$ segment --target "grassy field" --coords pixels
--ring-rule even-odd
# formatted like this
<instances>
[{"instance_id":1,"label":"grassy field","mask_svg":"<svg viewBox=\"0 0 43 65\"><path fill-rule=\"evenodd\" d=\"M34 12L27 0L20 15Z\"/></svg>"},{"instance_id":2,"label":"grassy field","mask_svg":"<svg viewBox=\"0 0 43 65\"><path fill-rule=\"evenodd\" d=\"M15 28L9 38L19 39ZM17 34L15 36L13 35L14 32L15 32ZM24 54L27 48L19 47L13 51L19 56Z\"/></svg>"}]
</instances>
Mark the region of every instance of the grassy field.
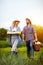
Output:
<instances>
[{"instance_id":1,"label":"grassy field","mask_svg":"<svg viewBox=\"0 0 43 65\"><path fill-rule=\"evenodd\" d=\"M10 55L11 51L11 47L6 47L0 48L0 65L43 65L43 47L39 50L41 51L34 51L34 59L31 59L27 57L26 51L26 47L24 46L20 46L22 47L18 47L18 56L14 55L11 59Z\"/></svg>"},{"instance_id":2,"label":"grassy field","mask_svg":"<svg viewBox=\"0 0 43 65\"><path fill-rule=\"evenodd\" d=\"M42 65L42 62L43 60L42 61L40 61L41 52L42 52L43 48L40 49L40 51L37 52L36 51L34 52L34 59L30 59L27 57L27 54L26 54L26 47L20 47L20 48L18 48L18 56L15 55L12 58L10 58L10 51L11 51L11 48L10 47L7 47L7 48L0 48L1 51L0 52L2 53L0 54L0 65ZM42 59L43 59L43 58ZM39 63L40 62L40 63Z\"/></svg>"}]
</instances>

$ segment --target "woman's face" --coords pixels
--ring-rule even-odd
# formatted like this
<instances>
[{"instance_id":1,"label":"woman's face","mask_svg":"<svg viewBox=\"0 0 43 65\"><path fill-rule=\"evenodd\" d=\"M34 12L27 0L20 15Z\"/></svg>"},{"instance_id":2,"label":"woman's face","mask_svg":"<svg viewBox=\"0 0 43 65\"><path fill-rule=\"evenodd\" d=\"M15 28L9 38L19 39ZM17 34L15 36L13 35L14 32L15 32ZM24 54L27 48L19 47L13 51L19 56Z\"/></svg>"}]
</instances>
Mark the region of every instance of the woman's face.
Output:
<instances>
[{"instance_id":1,"label":"woman's face","mask_svg":"<svg viewBox=\"0 0 43 65\"><path fill-rule=\"evenodd\" d=\"M19 22L16 22L15 25L18 26Z\"/></svg>"},{"instance_id":2,"label":"woman's face","mask_svg":"<svg viewBox=\"0 0 43 65\"><path fill-rule=\"evenodd\" d=\"M19 22L20 21L14 21L12 24L13 28L15 26L18 26Z\"/></svg>"}]
</instances>

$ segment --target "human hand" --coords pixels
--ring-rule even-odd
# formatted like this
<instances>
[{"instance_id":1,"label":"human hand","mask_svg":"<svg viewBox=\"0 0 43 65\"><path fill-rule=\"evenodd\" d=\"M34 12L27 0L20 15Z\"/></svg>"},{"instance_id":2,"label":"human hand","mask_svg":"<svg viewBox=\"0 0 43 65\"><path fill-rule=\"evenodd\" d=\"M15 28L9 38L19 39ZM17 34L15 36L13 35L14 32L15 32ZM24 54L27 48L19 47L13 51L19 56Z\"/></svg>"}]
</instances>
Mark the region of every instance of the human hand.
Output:
<instances>
[{"instance_id":1,"label":"human hand","mask_svg":"<svg viewBox=\"0 0 43 65\"><path fill-rule=\"evenodd\" d=\"M35 41L37 42L38 40L36 37Z\"/></svg>"},{"instance_id":2,"label":"human hand","mask_svg":"<svg viewBox=\"0 0 43 65\"><path fill-rule=\"evenodd\" d=\"M23 39L22 41L24 42L26 40Z\"/></svg>"}]
</instances>

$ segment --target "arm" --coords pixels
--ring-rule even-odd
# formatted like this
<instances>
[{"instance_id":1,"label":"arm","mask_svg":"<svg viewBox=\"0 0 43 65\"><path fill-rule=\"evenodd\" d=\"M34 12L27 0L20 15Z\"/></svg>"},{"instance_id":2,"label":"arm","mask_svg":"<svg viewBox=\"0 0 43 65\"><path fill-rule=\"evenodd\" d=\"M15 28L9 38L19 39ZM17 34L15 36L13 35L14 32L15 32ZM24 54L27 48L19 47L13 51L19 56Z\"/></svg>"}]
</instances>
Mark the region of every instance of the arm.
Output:
<instances>
[{"instance_id":1,"label":"arm","mask_svg":"<svg viewBox=\"0 0 43 65\"><path fill-rule=\"evenodd\" d=\"M36 42L37 40L38 42L37 34L35 28L33 26L33 34Z\"/></svg>"},{"instance_id":2,"label":"arm","mask_svg":"<svg viewBox=\"0 0 43 65\"><path fill-rule=\"evenodd\" d=\"M25 35L25 27L22 32L22 39L24 43Z\"/></svg>"},{"instance_id":3,"label":"arm","mask_svg":"<svg viewBox=\"0 0 43 65\"><path fill-rule=\"evenodd\" d=\"M35 39L35 41L38 41L36 32L34 33Z\"/></svg>"},{"instance_id":4,"label":"arm","mask_svg":"<svg viewBox=\"0 0 43 65\"><path fill-rule=\"evenodd\" d=\"M24 43L24 34L22 34L22 39Z\"/></svg>"}]
</instances>

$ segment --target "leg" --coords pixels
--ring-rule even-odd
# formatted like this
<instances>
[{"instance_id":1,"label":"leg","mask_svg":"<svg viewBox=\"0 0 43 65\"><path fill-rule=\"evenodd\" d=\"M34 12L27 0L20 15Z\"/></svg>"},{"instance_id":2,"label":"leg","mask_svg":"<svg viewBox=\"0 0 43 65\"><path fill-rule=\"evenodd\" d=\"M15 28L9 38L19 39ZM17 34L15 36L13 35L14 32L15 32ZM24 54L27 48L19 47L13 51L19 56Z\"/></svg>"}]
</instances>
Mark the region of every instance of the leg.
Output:
<instances>
[{"instance_id":1,"label":"leg","mask_svg":"<svg viewBox=\"0 0 43 65\"><path fill-rule=\"evenodd\" d=\"M13 46L12 44L12 49L11 50L12 54L11 55L13 55L15 53L17 53L17 51L18 39L15 39Z\"/></svg>"},{"instance_id":2,"label":"leg","mask_svg":"<svg viewBox=\"0 0 43 65\"><path fill-rule=\"evenodd\" d=\"M26 41L27 52L27 56L30 57L30 41Z\"/></svg>"},{"instance_id":3,"label":"leg","mask_svg":"<svg viewBox=\"0 0 43 65\"><path fill-rule=\"evenodd\" d=\"M30 52L32 59L34 56L34 52L33 45L33 41L30 41L30 46L31 52Z\"/></svg>"}]
</instances>

